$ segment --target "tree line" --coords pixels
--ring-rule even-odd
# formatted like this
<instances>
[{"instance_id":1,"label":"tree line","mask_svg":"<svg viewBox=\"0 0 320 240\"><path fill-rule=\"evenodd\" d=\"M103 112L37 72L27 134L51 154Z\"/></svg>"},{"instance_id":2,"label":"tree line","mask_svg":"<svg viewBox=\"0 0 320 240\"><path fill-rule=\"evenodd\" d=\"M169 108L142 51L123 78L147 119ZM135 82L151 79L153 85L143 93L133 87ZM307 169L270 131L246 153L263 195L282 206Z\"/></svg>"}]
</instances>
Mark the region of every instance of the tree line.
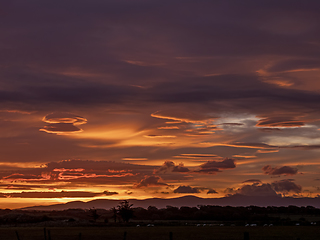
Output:
<instances>
[{"instance_id":1,"label":"tree line","mask_svg":"<svg viewBox=\"0 0 320 240\"><path fill-rule=\"evenodd\" d=\"M259 207L255 206L241 207L202 205L195 207L190 207L186 206L180 207L168 206L165 208L158 208L154 206L149 206L148 208L134 207L129 201L125 200L120 202L117 206L110 209L71 209L60 211L30 211L3 209L0 210L0 225L10 224L25 223L53 222L76 223L102 223L107 224L127 223L131 221L170 221L174 220L187 221L237 222L241 224L245 222L270 223L274 224L289 225L297 221L297 216L300 223L308 225L308 218L319 219L320 225L320 209L311 206L301 207L294 206L282 207Z\"/></svg>"}]
</instances>

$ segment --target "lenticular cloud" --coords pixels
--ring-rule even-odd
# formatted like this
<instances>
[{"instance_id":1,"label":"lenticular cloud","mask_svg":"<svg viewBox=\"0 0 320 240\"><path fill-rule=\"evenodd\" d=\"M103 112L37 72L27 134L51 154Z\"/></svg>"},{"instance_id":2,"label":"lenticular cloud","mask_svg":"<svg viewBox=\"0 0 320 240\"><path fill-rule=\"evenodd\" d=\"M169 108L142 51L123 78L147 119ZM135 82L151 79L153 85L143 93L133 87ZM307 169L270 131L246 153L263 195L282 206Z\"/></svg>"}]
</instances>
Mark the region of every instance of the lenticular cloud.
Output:
<instances>
[{"instance_id":1,"label":"lenticular cloud","mask_svg":"<svg viewBox=\"0 0 320 240\"><path fill-rule=\"evenodd\" d=\"M46 116L42 119L42 121L47 123L48 124L39 130L42 131L49 133L54 133L59 135L80 132L83 130L77 126L87 123L87 119L83 117L75 115L71 113L65 113L61 112L63 113L52 113Z\"/></svg>"}]
</instances>

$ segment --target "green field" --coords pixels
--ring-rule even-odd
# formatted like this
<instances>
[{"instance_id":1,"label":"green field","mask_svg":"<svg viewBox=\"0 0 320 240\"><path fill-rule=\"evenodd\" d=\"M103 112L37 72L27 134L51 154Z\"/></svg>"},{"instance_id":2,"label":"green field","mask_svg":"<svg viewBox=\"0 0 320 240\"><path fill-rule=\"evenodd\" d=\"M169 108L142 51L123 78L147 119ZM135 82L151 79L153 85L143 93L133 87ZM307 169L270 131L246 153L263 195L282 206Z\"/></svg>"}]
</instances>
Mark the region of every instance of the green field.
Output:
<instances>
[{"instance_id":1,"label":"green field","mask_svg":"<svg viewBox=\"0 0 320 240\"><path fill-rule=\"evenodd\" d=\"M226 240L240 240L244 239L244 232L249 232L250 240L288 240L296 240L299 238L302 240L309 240L320 239L320 227L312 226L295 226L253 227L236 227L228 226L220 227L216 226L212 227L198 227L194 226L184 227L175 226L171 227L153 227L70 227L48 228L46 229L50 231L51 240L76 240L80 239L79 235L81 232L81 240L124 240L124 232L127 232L126 240L170 240L169 235L172 231L173 240L213 240L217 239ZM0 228L0 240L17 240L16 232L18 232L20 240L44 240L44 228L17 228L12 227L8 228ZM46 240L50 240L49 236L46 236Z\"/></svg>"}]
</instances>

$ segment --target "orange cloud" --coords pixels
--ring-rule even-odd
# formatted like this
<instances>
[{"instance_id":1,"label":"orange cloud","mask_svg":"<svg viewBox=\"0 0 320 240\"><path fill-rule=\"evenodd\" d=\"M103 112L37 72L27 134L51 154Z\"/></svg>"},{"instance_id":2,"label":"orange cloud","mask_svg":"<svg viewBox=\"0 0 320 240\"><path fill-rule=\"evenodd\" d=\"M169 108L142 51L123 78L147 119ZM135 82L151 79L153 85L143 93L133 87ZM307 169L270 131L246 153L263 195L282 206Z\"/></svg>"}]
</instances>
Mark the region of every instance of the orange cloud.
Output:
<instances>
[{"instance_id":1,"label":"orange cloud","mask_svg":"<svg viewBox=\"0 0 320 240\"><path fill-rule=\"evenodd\" d=\"M77 126L87 123L87 119L84 118L70 113L51 113L43 118L42 121L46 122L48 125L44 126L40 131L43 131L49 133L54 133L60 135L74 133L83 131Z\"/></svg>"},{"instance_id":2,"label":"orange cloud","mask_svg":"<svg viewBox=\"0 0 320 240\"><path fill-rule=\"evenodd\" d=\"M167 126L163 127L158 127L158 129L167 130L175 129L179 129L179 127L177 126Z\"/></svg>"},{"instance_id":3,"label":"orange cloud","mask_svg":"<svg viewBox=\"0 0 320 240\"><path fill-rule=\"evenodd\" d=\"M158 111L154 113L151 114L152 117L163 119L171 120L179 122L192 123L201 123L205 122L206 123L215 119L216 118L209 115L202 114L198 114L200 113L194 114L190 112L185 112L178 110L167 110L165 111Z\"/></svg>"},{"instance_id":4,"label":"orange cloud","mask_svg":"<svg viewBox=\"0 0 320 240\"><path fill-rule=\"evenodd\" d=\"M1 193L0 192L0 196L2 195L3 197L12 198L91 198L99 196L106 196L115 195L119 193L117 192L112 192L106 191L98 193L85 191L71 191L51 192L28 192L24 191L22 192Z\"/></svg>"}]
</instances>

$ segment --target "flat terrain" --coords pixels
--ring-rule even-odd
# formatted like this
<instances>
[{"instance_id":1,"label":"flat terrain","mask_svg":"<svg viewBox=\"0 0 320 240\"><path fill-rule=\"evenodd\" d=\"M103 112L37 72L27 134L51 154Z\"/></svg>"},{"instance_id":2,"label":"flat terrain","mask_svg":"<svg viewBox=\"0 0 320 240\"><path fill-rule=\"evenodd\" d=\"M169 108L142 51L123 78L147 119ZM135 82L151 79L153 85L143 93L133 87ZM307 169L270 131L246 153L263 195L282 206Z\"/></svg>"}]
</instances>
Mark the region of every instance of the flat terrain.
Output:
<instances>
[{"instance_id":1,"label":"flat terrain","mask_svg":"<svg viewBox=\"0 0 320 240\"><path fill-rule=\"evenodd\" d=\"M124 232L127 232L126 240L170 240L169 235L172 231L173 240L227 240L244 240L244 232L249 232L250 240L296 240L300 238L300 240L309 240L320 239L320 227L316 226L291 226L257 227L236 227L228 226L220 227L216 226L212 227L207 226L205 227L188 226L184 227L175 226L171 227L158 227L153 227L71 227L49 228L51 240L76 240L80 239L79 235L81 232L81 240L120 240L124 239ZM45 239L43 228L17 228L12 227L8 228L0 228L0 240L17 240L16 232L18 232L20 240L50 240L48 234Z\"/></svg>"}]
</instances>

